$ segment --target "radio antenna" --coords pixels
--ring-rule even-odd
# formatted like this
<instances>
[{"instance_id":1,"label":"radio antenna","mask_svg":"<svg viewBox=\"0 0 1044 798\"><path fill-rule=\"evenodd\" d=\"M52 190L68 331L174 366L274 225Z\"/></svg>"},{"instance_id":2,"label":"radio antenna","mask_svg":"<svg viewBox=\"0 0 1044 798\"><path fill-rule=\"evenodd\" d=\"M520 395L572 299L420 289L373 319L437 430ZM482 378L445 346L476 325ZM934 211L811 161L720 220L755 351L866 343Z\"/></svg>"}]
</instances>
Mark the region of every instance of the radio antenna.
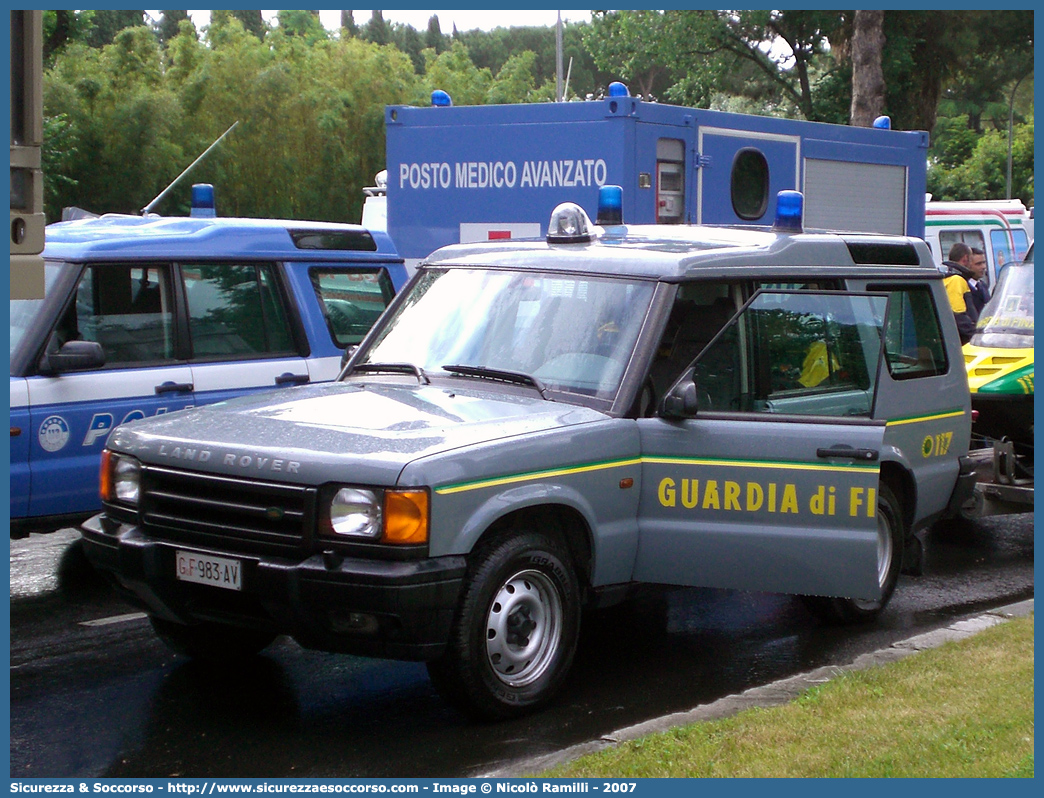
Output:
<instances>
[{"instance_id":1,"label":"radio antenna","mask_svg":"<svg viewBox=\"0 0 1044 798\"><path fill-rule=\"evenodd\" d=\"M143 208L141 212L143 216L148 214L154 206L161 201L181 179L185 176L238 125L238 119L201 154L158 195L149 203Z\"/></svg>"}]
</instances>

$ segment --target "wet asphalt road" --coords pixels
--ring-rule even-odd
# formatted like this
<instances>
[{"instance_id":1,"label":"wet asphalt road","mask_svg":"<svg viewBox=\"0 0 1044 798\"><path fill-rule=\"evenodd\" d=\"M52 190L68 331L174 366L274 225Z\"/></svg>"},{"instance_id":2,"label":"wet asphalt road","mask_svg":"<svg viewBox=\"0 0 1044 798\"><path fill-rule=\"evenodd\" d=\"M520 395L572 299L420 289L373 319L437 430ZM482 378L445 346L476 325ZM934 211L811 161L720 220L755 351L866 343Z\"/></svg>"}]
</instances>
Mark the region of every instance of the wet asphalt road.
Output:
<instances>
[{"instance_id":1,"label":"wet asphalt road","mask_svg":"<svg viewBox=\"0 0 1044 798\"><path fill-rule=\"evenodd\" d=\"M924 576L903 578L889 607L874 626L841 628L818 624L796 599L778 595L691 589L652 590L627 605L585 618L582 640L571 675L560 698L543 713L503 724L474 724L441 700L429 684L423 664L371 660L307 651L282 638L246 670L228 672L192 663L166 651L145 621L90 578L72 556L34 538L12 542L11 680L11 777L465 777L592 739L652 717L688 708L821 665L846 663L863 653L989 608L1033 596L1033 516L1020 514L933 531L929 536Z\"/></svg>"}]
</instances>

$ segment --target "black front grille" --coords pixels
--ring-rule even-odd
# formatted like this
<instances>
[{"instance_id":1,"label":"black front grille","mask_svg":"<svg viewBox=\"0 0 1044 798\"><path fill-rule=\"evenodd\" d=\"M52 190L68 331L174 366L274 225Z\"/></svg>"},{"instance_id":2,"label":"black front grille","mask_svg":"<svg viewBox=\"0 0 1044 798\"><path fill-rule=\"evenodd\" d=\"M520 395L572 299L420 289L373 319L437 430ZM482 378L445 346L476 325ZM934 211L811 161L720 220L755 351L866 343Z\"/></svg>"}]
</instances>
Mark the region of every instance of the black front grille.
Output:
<instances>
[{"instance_id":1,"label":"black front grille","mask_svg":"<svg viewBox=\"0 0 1044 798\"><path fill-rule=\"evenodd\" d=\"M238 553L263 555L290 556L302 553L310 540L315 510L315 489L292 485L263 482L146 466L142 474L141 518L145 532L154 538Z\"/></svg>"}]
</instances>

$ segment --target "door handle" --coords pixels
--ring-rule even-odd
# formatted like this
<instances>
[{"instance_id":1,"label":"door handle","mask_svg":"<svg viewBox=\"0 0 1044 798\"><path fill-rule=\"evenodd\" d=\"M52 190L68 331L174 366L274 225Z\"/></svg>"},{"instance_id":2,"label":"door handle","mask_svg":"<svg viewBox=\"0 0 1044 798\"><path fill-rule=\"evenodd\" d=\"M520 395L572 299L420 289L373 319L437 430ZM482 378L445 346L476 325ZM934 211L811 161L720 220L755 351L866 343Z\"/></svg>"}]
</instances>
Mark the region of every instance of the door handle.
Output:
<instances>
[{"instance_id":1,"label":"door handle","mask_svg":"<svg viewBox=\"0 0 1044 798\"><path fill-rule=\"evenodd\" d=\"M192 392L194 388L194 383L177 383L170 381L155 386L155 393L159 395L167 393L173 393Z\"/></svg>"},{"instance_id":2,"label":"door handle","mask_svg":"<svg viewBox=\"0 0 1044 798\"><path fill-rule=\"evenodd\" d=\"M275 385L300 385L310 383L310 376L307 374L293 374L288 372L275 377Z\"/></svg>"},{"instance_id":3,"label":"door handle","mask_svg":"<svg viewBox=\"0 0 1044 798\"><path fill-rule=\"evenodd\" d=\"M817 448L817 457L824 458L841 458L857 460L867 462L877 461L879 457L879 450L855 448L846 445L840 444L830 448Z\"/></svg>"}]
</instances>

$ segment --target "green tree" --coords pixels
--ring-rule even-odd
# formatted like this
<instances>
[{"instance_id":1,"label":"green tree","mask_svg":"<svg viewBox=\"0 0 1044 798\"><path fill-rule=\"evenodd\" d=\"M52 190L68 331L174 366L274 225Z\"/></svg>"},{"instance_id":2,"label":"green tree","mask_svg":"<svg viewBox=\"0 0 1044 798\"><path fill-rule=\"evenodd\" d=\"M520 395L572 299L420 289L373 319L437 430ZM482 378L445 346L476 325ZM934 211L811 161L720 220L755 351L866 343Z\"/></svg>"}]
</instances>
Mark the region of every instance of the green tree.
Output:
<instances>
[{"instance_id":1,"label":"green tree","mask_svg":"<svg viewBox=\"0 0 1044 798\"><path fill-rule=\"evenodd\" d=\"M437 55L431 50L424 51L426 61L425 78L429 90L441 89L449 93L455 105L484 105L493 83L493 76L488 68L479 68L473 63L463 42L455 40L449 50Z\"/></svg>"},{"instance_id":2,"label":"green tree","mask_svg":"<svg viewBox=\"0 0 1044 798\"><path fill-rule=\"evenodd\" d=\"M437 15L432 15L429 19L424 38L424 48L433 50L438 55L445 51L448 47L447 38L442 34L440 24Z\"/></svg>"},{"instance_id":3,"label":"green tree","mask_svg":"<svg viewBox=\"0 0 1044 798\"><path fill-rule=\"evenodd\" d=\"M179 34L180 24L183 20L190 20L187 11L183 10L162 10L160 20L155 26L157 37L161 45L164 46L176 36Z\"/></svg>"},{"instance_id":4,"label":"green tree","mask_svg":"<svg viewBox=\"0 0 1044 798\"><path fill-rule=\"evenodd\" d=\"M321 23L318 12L309 10L285 10L277 12L278 30L282 36L301 37L310 45L329 39L329 34Z\"/></svg>"},{"instance_id":5,"label":"green tree","mask_svg":"<svg viewBox=\"0 0 1044 798\"><path fill-rule=\"evenodd\" d=\"M246 10L240 9L231 11L232 16L239 20L243 24L244 29L256 36L260 40L264 40L267 32L267 28L265 24L260 10ZM312 12L317 17L317 12Z\"/></svg>"},{"instance_id":6,"label":"green tree","mask_svg":"<svg viewBox=\"0 0 1044 798\"><path fill-rule=\"evenodd\" d=\"M87 43L94 27L94 11L46 10L43 14L43 57L45 65L52 65L55 56L70 42Z\"/></svg>"},{"instance_id":7,"label":"green tree","mask_svg":"<svg viewBox=\"0 0 1044 798\"><path fill-rule=\"evenodd\" d=\"M380 45L390 44L392 38L391 25L384 19L382 11L377 10L373 10L370 19L362 28L361 37L365 40Z\"/></svg>"},{"instance_id":8,"label":"green tree","mask_svg":"<svg viewBox=\"0 0 1044 798\"><path fill-rule=\"evenodd\" d=\"M522 103L531 101L536 87L533 72L533 65L537 55L531 51L524 51L512 55L497 74L487 93L486 101L490 104Z\"/></svg>"},{"instance_id":9,"label":"green tree","mask_svg":"<svg viewBox=\"0 0 1044 798\"><path fill-rule=\"evenodd\" d=\"M679 12L641 10L637 11L593 11L591 26L584 30L583 39L588 50L594 54L596 64L602 69L615 74L618 79L628 84L632 92L647 97L655 97L662 94L681 77L674 65L674 61L666 56L663 41L673 26L684 24Z\"/></svg>"},{"instance_id":10,"label":"green tree","mask_svg":"<svg viewBox=\"0 0 1044 798\"><path fill-rule=\"evenodd\" d=\"M638 11L596 12L584 40L601 70L617 70L624 79L635 83L640 94L662 95L674 102L705 107L715 92L725 85L731 93L746 96L764 95L766 87L786 100L802 118L820 120L814 97L814 79L829 50L830 38L844 22L842 13L834 11L713 11L699 10L691 11Z\"/></svg>"},{"instance_id":11,"label":"green tree","mask_svg":"<svg viewBox=\"0 0 1044 798\"><path fill-rule=\"evenodd\" d=\"M340 27L342 31L342 35L349 38L355 38L359 36L360 31L354 19L353 11L349 10L341 10Z\"/></svg>"},{"instance_id":12,"label":"green tree","mask_svg":"<svg viewBox=\"0 0 1044 798\"><path fill-rule=\"evenodd\" d=\"M71 43L59 54L44 80L45 116L62 123L51 122L50 133L59 132L66 156L53 162L51 168L62 170L51 175L45 200L49 213L57 214L62 206L75 205L98 212L135 212L159 192L165 179L185 159L181 148L183 115L176 97L164 87L160 51L155 38L148 29L143 26L122 29L111 44L99 49Z\"/></svg>"},{"instance_id":13,"label":"green tree","mask_svg":"<svg viewBox=\"0 0 1044 798\"><path fill-rule=\"evenodd\" d=\"M414 66L415 73L422 73L425 65L423 54L424 42L419 32L412 26L400 23L393 23L390 28L390 43L403 53L409 56Z\"/></svg>"},{"instance_id":14,"label":"green tree","mask_svg":"<svg viewBox=\"0 0 1044 798\"><path fill-rule=\"evenodd\" d=\"M929 162L928 189L936 200L1001 199L1006 197L1008 140L1006 131L988 130L978 138L968 157L955 165L945 165L940 162ZM1033 145L1034 141L1033 121L1031 117L1027 122L1016 126L1013 143L1012 196L1021 199L1027 207L1034 205L1033 175L1034 171Z\"/></svg>"},{"instance_id":15,"label":"green tree","mask_svg":"<svg viewBox=\"0 0 1044 798\"><path fill-rule=\"evenodd\" d=\"M112 43L119 32L126 28L145 25L145 10L97 10L93 12L93 27L88 38L88 44L93 47L100 48Z\"/></svg>"},{"instance_id":16,"label":"green tree","mask_svg":"<svg viewBox=\"0 0 1044 798\"><path fill-rule=\"evenodd\" d=\"M49 221L58 221L62 218L63 199L74 194L78 182L73 175L78 153L74 132L65 114L60 113L54 116L45 115L43 121L43 142L41 150L41 161L44 181L45 215Z\"/></svg>"}]
</instances>

